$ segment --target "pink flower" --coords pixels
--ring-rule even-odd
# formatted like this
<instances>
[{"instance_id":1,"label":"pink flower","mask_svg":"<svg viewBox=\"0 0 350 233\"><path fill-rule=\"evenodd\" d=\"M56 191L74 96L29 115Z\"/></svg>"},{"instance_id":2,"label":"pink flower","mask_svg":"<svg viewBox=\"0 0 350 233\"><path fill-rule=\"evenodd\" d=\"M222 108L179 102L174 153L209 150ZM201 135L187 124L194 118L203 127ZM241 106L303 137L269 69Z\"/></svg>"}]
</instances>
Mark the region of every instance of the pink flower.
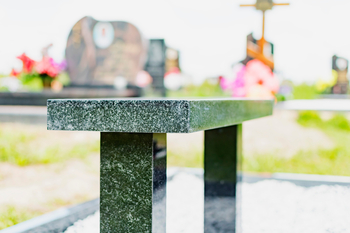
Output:
<instances>
[{"instance_id":1,"label":"pink flower","mask_svg":"<svg viewBox=\"0 0 350 233\"><path fill-rule=\"evenodd\" d=\"M37 62L36 67L35 67L38 73L41 74L46 74L51 77L54 78L58 75L60 71L59 66L57 63L55 63L53 59L49 57L43 57L43 59L39 62Z\"/></svg>"},{"instance_id":2,"label":"pink flower","mask_svg":"<svg viewBox=\"0 0 350 233\"><path fill-rule=\"evenodd\" d=\"M247 63L246 70L245 79L247 88L257 85L261 85L273 93L277 93L279 88L279 83L277 78L271 70L270 68L260 61L255 59L255 60L250 61Z\"/></svg>"},{"instance_id":3,"label":"pink flower","mask_svg":"<svg viewBox=\"0 0 350 233\"><path fill-rule=\"evenodd\" d=\"M239 97L262 98L273 98L275 93L279 90L279 83L277 78L268 66L267 66L258 60L253 60L248 62L246 66L240 63L234 66L230 74L229 74L224 77L220 77L220 84L223 90L232 90L232 97Z\"/></svg>"},{"instance_id":4,"label":"pink flower","mask_svg":"<svg viewBox=\"0 0 350 233\"><path fill-rule=\"evenodd\" d=\"M136 78L135 82L137 86L141 87L142 88L146 87L147 86L152 83L153 80L149 73L146 71L142 70L138 72Z\"/></svg>"},{"instance_id":5,"label":"pink flower","mask_svg":"<svg viewBox=\"0 0 350 233\"><path fill-rule=\"evenodd\" d=\"M234 80L232 80L228 79L223 76L221 76L219 77L220 83L220 85L223 90L232 90L233 86Z\"/></svg>"},{"instance_id":6,"label":"pink flower","mask_svg":"<svg viewBox=\"0 0 350 233\"><path fill-rule=\"evenodd\" d=\"M233 97L244 97L246 94L245 83L245 79L246 67L244 66L242 66L240 70L237 73L235 81L234 79L233 88Z\"/></svg>"},{"instance_id":7,"label":"pink flower","mask_svg":"<svg viewBox=\"0 0 350 233\"><path fill-rule=\"evenodd\" d=\"M239 63L234 66L227 75L219 77L220 81L220 85L223 90L229 90L233 91L238 88L244 87L244 80L242 79L244 75L245 71L245 67L243 64Z\"/></svg>"},{"instance_id":8,"label":"pink flower","mask_svg":"<svg viewBox=\"0 0 350 233\"><path fill-rule=\"evenodd\" d=\"M66 69L67 67L67 62L68 61L64 60L60 63L58 63L59 70L62 71Z\"/></svg>"}]
</instances>

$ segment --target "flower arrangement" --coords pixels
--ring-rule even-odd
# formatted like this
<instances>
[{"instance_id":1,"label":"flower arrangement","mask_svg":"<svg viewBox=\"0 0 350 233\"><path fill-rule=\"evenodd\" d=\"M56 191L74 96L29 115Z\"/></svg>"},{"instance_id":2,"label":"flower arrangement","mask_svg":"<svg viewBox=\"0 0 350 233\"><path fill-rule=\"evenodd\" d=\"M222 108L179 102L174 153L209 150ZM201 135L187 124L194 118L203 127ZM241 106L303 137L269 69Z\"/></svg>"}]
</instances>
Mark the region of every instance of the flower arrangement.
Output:
<instances>
[{"instance_id":1,"label":"flower arrangement","mask_svg":"<svg viewBox=\"0 0 350 233\"><path fill-rule=\"evenodd\" d=\"M27 56L24 52L23 54L17 57L18 59L22 61L23 65L21 71L17 71L14 69L12 69L10 76L19 78L22 81L23 85L29 84L35 82L41 81L41 85L38 85L45 88L51 88L57 91L61 90L64 83L65 82L59 81L60 77L58 76L62 75L66 67L66 62L64 61L60 63L55 62L54 59L46 55L43 56L41 61L36 61Z\"/></svg>"},{"instance_id":2,"label":"flower arrangement","mask_svg":"<svg viewBox=\"0 0 350 233\"><path fill-rule=\"evenodd\" d=\"M221 76L220 79L220 85L223 90L231 91L233 97L263 98L274 98L279 89L279 83L278 79L271 69L259 60L255 59L250 61L245 65L241 63L235 65L229 75L225 77Z\"/></svg>"}]
</instances>

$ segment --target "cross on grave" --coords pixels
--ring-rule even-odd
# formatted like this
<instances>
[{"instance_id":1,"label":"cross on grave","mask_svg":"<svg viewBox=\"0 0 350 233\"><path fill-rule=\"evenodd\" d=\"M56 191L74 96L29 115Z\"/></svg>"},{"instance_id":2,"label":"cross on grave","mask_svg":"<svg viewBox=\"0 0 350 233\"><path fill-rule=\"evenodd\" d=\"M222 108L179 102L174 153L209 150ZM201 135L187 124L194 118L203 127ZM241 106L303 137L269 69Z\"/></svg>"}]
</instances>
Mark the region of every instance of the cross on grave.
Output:
<instances>
[{"instance_id":1,"label":"cross on grave","mask_svg":"<svg viewBox=\"0 0 350 233\"><path fill-rule=\"evenodd\" d=\"M255 58L261 61L268 66L273 70L274 68L274 62L272 57L267 57L264 53L264 48L266 44L270 44L265 40L264 36L265 24L265 11L270 10L274 7L272 6L278 6L289 5L289 3L275 3L274 4L272 0L257 0L255 4L241 4L240 7L254 7L258 10L261 10L263 14L262 35L261 39L257 41L258 47L254 46L251 46L247 45L247 56Z\"/></svg>"}]
</instances>

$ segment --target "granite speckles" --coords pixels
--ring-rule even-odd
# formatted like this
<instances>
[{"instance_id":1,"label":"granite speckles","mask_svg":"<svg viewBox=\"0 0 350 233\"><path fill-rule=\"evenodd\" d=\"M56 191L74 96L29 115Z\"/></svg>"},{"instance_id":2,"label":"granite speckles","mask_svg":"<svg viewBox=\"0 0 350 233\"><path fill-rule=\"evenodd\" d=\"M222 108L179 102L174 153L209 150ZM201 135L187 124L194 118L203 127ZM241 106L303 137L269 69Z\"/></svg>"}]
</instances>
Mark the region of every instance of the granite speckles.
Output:
<instances>
[{"instance_id":1,"label":"granite speckles","mask_svg":"<svg viewBox=\"0 0 350 233\"><path fill-rule=\"evenodd\" d=\"M49 130L76 130L85 131L118 132L153 133L189 133L202 130L217 128L240 123L244 121L272 114L273 100L226 99L213 99L209 100L205 99L181 100L159 99L138 99L111 99L101 100L85 99L67 100L63 99L59 100L48 100L48 124L47 126Z\"/></svg>"},{"instance_id":2,"label":"granite speckles","mask_svg":"<svg viewBox=\"0 0 350 233\"><path fill-rule=\"evenodd\" d=\"M100 190L101 233L114 232L141 232L164 233L166 228L166 137L165 133L189 133L206 129L205 135L205 232L235 232L235 203L237 199L236 185L237 181L236 171L240 148L241 122L272 114L273 100L225 99L206 99L184 100L156 99L152 100L142 99L117 99L95 100L90 99L78 100L48 100L48 122L47 126L49 130L68 130L101 131L101 179ZM223 209L229 214L222 216Z\"/></svg>"},{"instance_id":3,"label":"granite speckles","mask_svg":"<svg viewBox=\"0 0 350 233\"><path fill-rule=\"evenodd\" d=\"M152 232L152 138L152 134L146 134L142 135L138 134L116 133L101 133L101 140L100 201L101 221L100 229L102 233L113 232Z\"/></svg>"},{"instance_id":4,"label":"granite speckles","mask_svg":"<svg viewBox=\"0 0 350 233\"><path fill-rule=\"evenodd\" d=\"M48 100L48 129L55 130L73 130L90 131L113 132L136 132L149 133L154 132L163 133L169 131L185 132L188 128L188 102L184 101L173 101L165 100L161 101L141 100L134 100Z\"/></svg>"},{"instance_id":5,"label":"granite speckles","mask_svg":"<svg viewBox=\"0 0 350 233\"><path fill-rule=\"evenodd\" d=\"M166 134L117 133L101 132L101 139L100 190L100 206L101 220L100 227L101 233L113 232L128 233L144 232L155 233L165 233L166 223Z\"/></svg>"}]
</instances>

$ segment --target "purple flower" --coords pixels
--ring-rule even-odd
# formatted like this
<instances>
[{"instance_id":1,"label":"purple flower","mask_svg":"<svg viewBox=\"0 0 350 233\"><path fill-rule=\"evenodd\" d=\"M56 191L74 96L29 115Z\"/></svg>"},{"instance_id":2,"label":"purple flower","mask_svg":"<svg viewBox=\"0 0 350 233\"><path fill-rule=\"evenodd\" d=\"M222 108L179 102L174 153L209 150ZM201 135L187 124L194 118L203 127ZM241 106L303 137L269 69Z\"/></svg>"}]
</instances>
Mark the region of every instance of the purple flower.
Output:
<instances>
[{"instance_id":1,"label":"purple flower","mask_svg":"<svg viewBox=\"0 0 350 233\"><path fill-rule=\"evenodd\" d=\"M67 62L68 61L64 60L60 63L58 63L58 66L61 71L66 70L67 66Z\"/></svg>"}]
</instances>

